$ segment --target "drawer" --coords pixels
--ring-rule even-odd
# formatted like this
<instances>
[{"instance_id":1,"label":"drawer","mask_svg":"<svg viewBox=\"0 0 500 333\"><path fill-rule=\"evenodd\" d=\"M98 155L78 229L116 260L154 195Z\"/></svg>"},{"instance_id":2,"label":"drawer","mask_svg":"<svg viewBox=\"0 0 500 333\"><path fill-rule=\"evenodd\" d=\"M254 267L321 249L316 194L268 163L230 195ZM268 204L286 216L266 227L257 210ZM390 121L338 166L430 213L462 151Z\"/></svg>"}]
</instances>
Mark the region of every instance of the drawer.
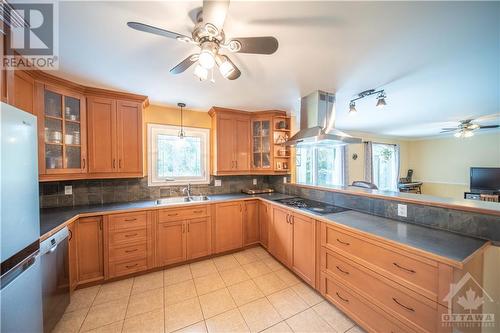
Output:
<instances>
[{"instance_id":1,"label":"drawer","mask_svg":"<svg viewBox=\"0 0 500 333\"><path fill-rule=\"evenodd\" d=\"M135 229L137 230L132 229L130 230L117 232L113 232L109 234L109 242L111 248L117 245L126 244L136 243L141 242L147 242L147 229L143 228L144 229Z\"/></svg>"},{"instance_id":2,"label":"drawer","mask_svg":"<svg viewBox=\"0 0 500 333\"><path fill-rule=\"evenodd\" d=\"M116 247L109 247L109 261L122 261L128 259L139 259L147 257L147 244L148 243L144 242L139 244L126 246Z\"/></svg>"},{"instance_id":3,"label":"drawer","mask_svg":"<svg viewBox=\"0 0 500 333\"><path fill-rule=\"evenodd\" d=\"M437 301L438 286L438 267L436 262L423 258L420 260L405 255L400 252L393 251L386 247L380 246L375 244L339 231L331 227L327 224L323 222L321 230L322 245L330 249L343 252L363 260L369 265L380 269L386 272L386 276L395 277L404 283L414 286L422 292L426 292L426 295L432 299Z\"/></svg>"},{"instance_id":4,"label":"drawer","mask_svg":"<svg viewBox=\"0 0 500 333\"><path fill-rule=\"evenodd\" d=\"M371 304L349 289L342 286L334 279L326 274L322 273L321 276L320 287L322 295L347 314L359 324L365 328L368 332L387 333L399 333L414 332L400 323L397 325L386 317L388 316L379 308Z\"/></svg>"},{"instance_id":5,"label":"drawer","mask_svg":"<svg viewBox=\"0 0 500 333\"><path fill-rule=\"evenodd\" d=\"M108 217L109 228L110 232L130 229L145 228L147 227L147 212L132 212L134 213L115 214Z\"/></svg>"},{"instance_id":6,"label":"drawer","mask_svg":"<svg viewBox=\"0 0 500 333\"><path fill-rule=\"evenodd\" d=\"M208 208L205 204L205 206L195 206L187 208L182 208L164 209L160 210L158 214L159 218L159 222L164 222L195 218L204 217L208 215Z\"/></svg>"},{"instance_id":7,"label":"drawer","mask_svg":"<svg viewBox=\"0 0 500 333\"><path fill-rule=\"evenodd\" d=\"M121 276L145 270L147 270L147 258L132 260L124 262L109 263L109 273L110 277L114 277Z\"/></svg>"},{"instance_id":8,"label":"drawer","mask_svg":"<svg viewBox=\"0 0 500 333\"><path fill-rule=\"evenodd\" d=\"M399 319L409 325L414 325L424 331L431 332L435 332L439 326L438 317L437 303L433 302L418 294L393 282L392 283L375 273L329 250L322 248L321 253L321 268L323 272L330 275L343 284L351 287L361 292L368 298L373 298L381 307L385 307Z\"/></svg>"}]
</instances>

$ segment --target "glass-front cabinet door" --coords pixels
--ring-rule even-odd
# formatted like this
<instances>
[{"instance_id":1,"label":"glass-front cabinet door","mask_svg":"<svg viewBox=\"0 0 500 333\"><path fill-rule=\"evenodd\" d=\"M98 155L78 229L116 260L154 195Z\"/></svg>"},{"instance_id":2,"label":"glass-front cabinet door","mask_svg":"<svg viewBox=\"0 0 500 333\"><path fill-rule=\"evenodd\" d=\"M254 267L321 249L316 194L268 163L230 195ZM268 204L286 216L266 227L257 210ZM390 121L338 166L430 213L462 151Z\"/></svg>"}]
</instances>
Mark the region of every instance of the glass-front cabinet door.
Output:
<instances>
[{"instance_id":1,"label":"glass-front cabinet door","mask_svg":"<svg viewBox=\"0 0 500 333\"><path fill-rule=\"evenodd\" d=\"M81 173L86 171L86 117L85 100L83 96L76 93L55 87L49 86L44 86L43 93L43 145L39 148L43 151L42 174Z\"/></svg>"},{"instance_id":2,"label":"glass-front cabinet door","mask_svg":"<svg viewBox=\"0 0 500 333\"><path fill-rule=\"evenodd\" d=\"M252 169L270 169L272 165L271 156L271 141L272 137L271 128L271 119L256 119L252 121Z\"/></svg>"}]
</instances>

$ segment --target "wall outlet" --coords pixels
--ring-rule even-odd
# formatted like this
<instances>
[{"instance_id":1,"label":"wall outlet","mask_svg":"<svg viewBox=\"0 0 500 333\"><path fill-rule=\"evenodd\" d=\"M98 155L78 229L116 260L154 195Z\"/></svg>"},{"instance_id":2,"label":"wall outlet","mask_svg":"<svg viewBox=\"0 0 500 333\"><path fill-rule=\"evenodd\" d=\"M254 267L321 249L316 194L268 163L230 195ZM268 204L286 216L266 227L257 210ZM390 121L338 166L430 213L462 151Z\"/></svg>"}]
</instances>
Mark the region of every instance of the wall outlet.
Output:
<instances>
[{"instance_id":1,"label":"wall outlet","mask_svg":"<svg viewBox=\"0 0 500 333\"><path fill-rule=\"evenodd\" d=\"M72 195L72 186L64 186L64 194L67 195Z\"/></svg>"},{"instance_id":2,"label":"wall outlet","mask_svg":"<svg viewBox=\"0 0 500 333\"><path fill-rule=\"evenodd\" d=\"M215 179L214 182L214 186L218 187L222 186L222 180L218 179Z\"/></svg>"},{"instance_id":3,"label":"wall outlet","mask_svg":"<svg viewBox=\"0 0 500 333\"><path fill-rule=\"evenodd\" d=\"M257 179L254 178L253 181L253 185L257 185Z\"/></svg>"},{"instance_id":4,"label":"wall outlet","mask_svg":"<svg viewBox=\"0 0 500 333\"><path fill-rule=\"evenodd\" d=\"M398 204L398 216L403 217L407 217L407 205L402 204Z\"/></svg>"},{"instance_id":5,"label":"wall outlet","mask_svg":"<svg viewBox=\"0 0 500 333\"><path fill-rule=\"evenodd\" d=\"M287 177L283 177L283 183L286 184L287 182Z\"/></svg>"}]
</instances>

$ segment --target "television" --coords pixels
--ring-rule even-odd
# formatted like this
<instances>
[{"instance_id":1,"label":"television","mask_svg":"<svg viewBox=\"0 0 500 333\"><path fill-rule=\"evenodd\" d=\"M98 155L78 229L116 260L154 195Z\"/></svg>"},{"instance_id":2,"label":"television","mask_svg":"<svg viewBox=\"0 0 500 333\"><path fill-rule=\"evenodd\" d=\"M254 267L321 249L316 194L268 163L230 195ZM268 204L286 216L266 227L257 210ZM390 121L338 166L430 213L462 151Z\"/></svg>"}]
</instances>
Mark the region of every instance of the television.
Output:
<instances>
[{"instance_id":1,"label":"television","mask_svg":"<svg viewBox=\"0 0 500 333\"><path fill-rule=\"evenodd\" d=\"M488 167L470 167L470 184L471 192L500 192L500 168Z\"/></svg>"}]
</instances>

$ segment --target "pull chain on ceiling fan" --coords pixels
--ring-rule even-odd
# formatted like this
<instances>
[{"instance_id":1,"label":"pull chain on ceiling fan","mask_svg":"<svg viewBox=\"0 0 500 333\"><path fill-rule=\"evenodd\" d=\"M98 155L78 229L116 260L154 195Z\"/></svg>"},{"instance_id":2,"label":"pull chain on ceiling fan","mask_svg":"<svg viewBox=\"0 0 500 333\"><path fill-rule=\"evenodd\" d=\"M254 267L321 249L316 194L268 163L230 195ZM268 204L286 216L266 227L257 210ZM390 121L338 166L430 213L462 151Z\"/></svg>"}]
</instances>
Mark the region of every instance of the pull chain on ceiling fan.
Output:
<instances>
[{"instance_id":1,"label":"pull chain on ceiling fan","mask_svg":"<svg viewBox=\"0 0 500 333\"><path fill-rule=\"evenodd\" d=\"M201 7L196 16L194 29L191 37L142 23L136 22L128 22L127 25L132 28L141 31L179 40L179 41L198 46L201 52L190 55L169 71L173 74L178 74L182 73L197 62L194 73L200 80L206 80L210 71L216 66L223 77L230 80L234 80L240 77L241 72L228 56L221 53L221 51L227 51L231 53L264 54L271 55L278 49L278 40L274 37L270 36L258 37L246 37L226 39L223 28L229 5L230 0L222 0L214 1L204 0L202 9Z\"/></svg>"}]
</instances>

